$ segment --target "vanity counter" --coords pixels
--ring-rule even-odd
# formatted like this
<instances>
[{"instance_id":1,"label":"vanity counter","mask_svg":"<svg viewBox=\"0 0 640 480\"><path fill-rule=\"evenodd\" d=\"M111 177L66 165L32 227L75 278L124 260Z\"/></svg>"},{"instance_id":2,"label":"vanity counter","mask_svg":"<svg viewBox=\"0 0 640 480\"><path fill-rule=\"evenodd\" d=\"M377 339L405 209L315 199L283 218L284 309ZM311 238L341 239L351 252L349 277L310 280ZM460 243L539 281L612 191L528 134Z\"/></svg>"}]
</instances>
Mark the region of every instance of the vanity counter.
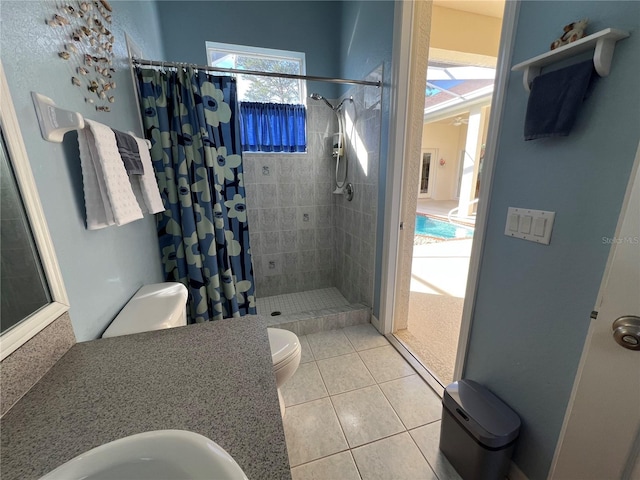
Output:
<instances>
[{"instance_id":1,"label":"vanity counter","mask_svg":"<svg viewBox=\"0 0 640 480\"><path fill-rule=\"evenodd\" d=\"M212 439L232 455L249 479L291 479L265 321L257 315L158 331L91 341L74 345L52 369L0 420L1 449L0 468L3 480L38 478L81 453L108 442L134 434L152 430L177 429L192 431Z\"/></svg>"}]
</instances>

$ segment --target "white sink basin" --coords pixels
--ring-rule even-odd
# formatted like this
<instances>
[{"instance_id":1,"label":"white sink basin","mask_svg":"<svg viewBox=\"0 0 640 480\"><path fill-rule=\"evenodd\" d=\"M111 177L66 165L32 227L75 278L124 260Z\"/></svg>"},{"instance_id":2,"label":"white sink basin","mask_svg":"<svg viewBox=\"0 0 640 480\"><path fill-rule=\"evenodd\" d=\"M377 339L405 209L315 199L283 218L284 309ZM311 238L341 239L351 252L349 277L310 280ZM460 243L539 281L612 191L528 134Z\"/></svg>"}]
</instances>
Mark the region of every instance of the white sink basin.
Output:
<instances>
[{"instance_id":1,"label":"white sink basin","mask_svg":"<svg viewBox=\"0 0 640 480\"><path fill-rule=\"evenodd\" d=\"M248 480L245 474L231 456L221 447L210 439L192 432L179 430L160 430L141 433L113 441L95 448L72 459L41 478L40 480L109 480L119 479L160 480L193 479Z\"/></svg>"}]
</instances>

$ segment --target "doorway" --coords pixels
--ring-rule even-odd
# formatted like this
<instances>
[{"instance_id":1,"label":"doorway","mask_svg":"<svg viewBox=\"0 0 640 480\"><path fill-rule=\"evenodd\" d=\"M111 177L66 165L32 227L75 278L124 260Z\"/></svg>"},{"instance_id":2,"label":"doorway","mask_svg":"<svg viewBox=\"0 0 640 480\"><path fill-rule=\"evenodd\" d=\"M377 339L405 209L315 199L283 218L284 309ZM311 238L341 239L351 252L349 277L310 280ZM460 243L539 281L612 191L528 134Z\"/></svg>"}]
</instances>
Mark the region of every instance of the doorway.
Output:
<instances>
[{"instance_id":1,"label":"doorway","mask_svg":"<svg viewBox=\"0 0 640 480\"><path fill-rule=\"evenodd\" d=\"M433 168L433 161L437 156L437 149L422 149L420 161L420 172L418 190L418 198L430 198L432 195L436 172Z\"/></svg>"},{"instance_id":2,"label":"doorway","mask_svg":"<svg viewBox=\"0 0 640 480\"><path fill-rule=\"evenodd\" d=\"M469 128L468 124L473 117L463 102L453 116L432 121L428 117L423 126L422 144L431 145L438 148L423 148L420 169L420 181L415 208L416 220L410 274L408 315L406 323L392 331L396 337L422 364L440 385L444 386L453 381L455 363L475 225L475 210L460 198L475 201L479 192L478 181L479 160L476 156L476 145L486 143L487 128ZM487 125L488 108L473 107L479 112L483 124ZM424 188L427 174L429 182L428 192ZM488 96L486 106L491 103ZM428 163L430 171L425 168Z\"/></svg>"},{"instance_id":3,"label":"doorway","mask_svg":"<svg viewBox=\"0 0 640 480\"><path fill-rule=\"evenodd\" d=\"M393 334L392 341L404 356L418 361L423 368L423 376L438 391L442 392L442 387L461 375L477 276L478 251L472 256L472 244L475 251L483 239L473 239L477 195L486 198L490 187L490 165L486 165L482 190L476 187L483 172L479 170L481 153L492 136L497 137L497 128L489 129L489 113L495 73L506 71L505 52L501 56L502 67L498 66L498 44L493 55L447 49L435 42L434 30L444 9L447 15L457 15L435 1L432 12L420 13L428 19L431 13L431 41L416 38L418 20L414 11L412 38L429 43L426 85L421 102L417 96L420 83L413 81L414 88L409 90L410 103L424 107L420 113L410 110L411 134L403 139L405 158L415 159L413 164L407 160L402 168L402 199L398 210L401 229L397 239L399 257L389 262L396 275L386 283L394 288L393 297L382 311L382 329ZM446 349L447 355L436 353L426 355L408 338L418 332L411 332L411 316L415 321L426 318L425 311L433 316L433 324L421 326L435 346ZM430 158L429 180L434 179L429 198L421 198L421 193L415 186L417 176L422 180L424 149L437 149L437 158ZM436 223L436 230L441 228L449 231L443 236L427 235L421 244L414 228L418 222L417 213L426 213ZM458 141L446 146L450 153L445 154L442 145L431 143L442 139L442 135L423 135L426 125L458 129ZM509 30L513 28L515 9L507 5ZM417 142L422 144L419 154L410 155L410 150ZM416 70L421 62L414 51L411 62ZM415 134L417 117L423 121L420 135ZM426 212L421 207L426 201L435 208ZM507 38L499 45L502 50L508 50L509 44ZM502 18L498 18L497 38L499 43ZM481 235L486 219L485 214L478 225ZM458 356L461 344L463 354ZM493 152L487 148L488 156Z\"/></svg>"}]
</instances>

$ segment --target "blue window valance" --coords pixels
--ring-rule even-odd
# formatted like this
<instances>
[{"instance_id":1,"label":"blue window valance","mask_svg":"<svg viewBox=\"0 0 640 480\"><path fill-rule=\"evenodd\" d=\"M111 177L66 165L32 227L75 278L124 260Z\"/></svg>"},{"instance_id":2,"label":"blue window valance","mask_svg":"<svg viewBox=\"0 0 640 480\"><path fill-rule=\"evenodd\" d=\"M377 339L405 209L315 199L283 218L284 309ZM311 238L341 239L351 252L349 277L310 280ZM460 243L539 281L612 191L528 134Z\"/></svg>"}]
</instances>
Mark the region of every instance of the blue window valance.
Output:
<instances>
[{"instance_id":1,"label":"blue window valance","mask_svg":"<svg viewBox=\"0 0 640 480\"><path fill-rule=\"evenodd\" d=\"M240 102L241 143L243 151L259 152L306 152L306 110L305 105L250 102Z\"/></svg>"}]
</instances>

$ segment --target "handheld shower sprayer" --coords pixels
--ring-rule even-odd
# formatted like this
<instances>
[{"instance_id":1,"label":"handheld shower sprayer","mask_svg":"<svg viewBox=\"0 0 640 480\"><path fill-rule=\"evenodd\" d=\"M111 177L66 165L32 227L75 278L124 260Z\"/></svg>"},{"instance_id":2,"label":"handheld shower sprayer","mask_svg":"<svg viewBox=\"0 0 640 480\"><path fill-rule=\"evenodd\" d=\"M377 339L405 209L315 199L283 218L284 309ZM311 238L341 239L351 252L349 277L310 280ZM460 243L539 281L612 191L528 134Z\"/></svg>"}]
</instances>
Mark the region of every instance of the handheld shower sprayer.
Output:
<instances>
[{"instance_id":1,"label":"handheld shower sprayer","mask_svg":"<svg viewBox=\"0 0 640 480\"><path fill-rule=\"evenodd\" d=\"M333 156L336 160L335 185L337 189L332 193L337 194L343 194L347 179L348 169L348 160L344 145L345 125L344 112L341 112L341 108L346 101L350 102L355 106L353 97L346 98L340 102L337 106L333 106L328 100L318 93L313 93L308 96L315 101L322 101L335 113L338 123L338 133L333 136ZM341 163L343 164L343 169L342 180L339 179Z\"/></svg>"},{"instance_id":2,"label":"handheld shower sprayer","mask_svg":"<svg viewBox=\"0 0 640 480\"><path fill-rule=\"evenodd\" d=\"M337 106L333 106L328 100L321 95L317 93L313 93L309 95L310 98L317 101L322 101L330 108L335 112L337 113L346 101L354 102L353 101L353 97L346 98L340 102Z\"/></svg>"},{"instance_id":3,"label":"handheld shower sprayer","mask_svg":"<svg viewBox=\"0 0 640 480\"><path fill-rule=\"evenodd\" d=\"M324 102L330 108L335 111L336 109L332 104L321 95L317 93L312 93L310 96L311 99L316 100L320 100Z\"/></svg>"}]
</instances>

